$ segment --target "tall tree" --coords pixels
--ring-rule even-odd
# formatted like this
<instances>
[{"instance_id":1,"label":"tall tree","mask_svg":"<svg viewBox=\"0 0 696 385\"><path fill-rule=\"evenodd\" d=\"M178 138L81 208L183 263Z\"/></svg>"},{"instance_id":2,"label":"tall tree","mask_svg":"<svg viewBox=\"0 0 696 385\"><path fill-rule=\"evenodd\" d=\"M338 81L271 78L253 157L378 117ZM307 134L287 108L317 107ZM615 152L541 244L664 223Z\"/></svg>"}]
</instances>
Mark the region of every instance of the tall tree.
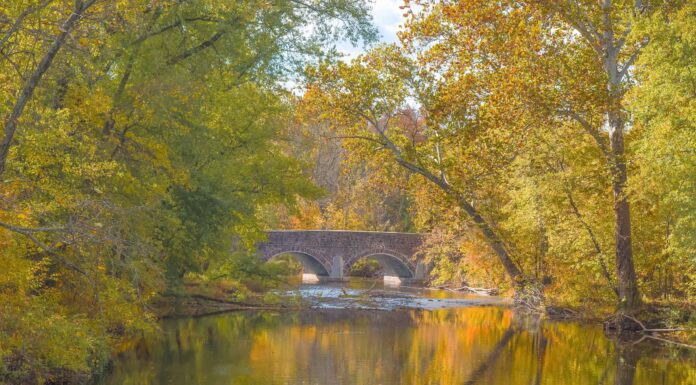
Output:
<instances>
[{"instance_id":1,"label":"tall tree","mask_svg":"<svg viewBox=\"0 0 696 385\"><path fill-rule=\"evenodd\" d=\"M587 50L592 50L595 60L600 63L604 72L604 84L603 107L598 112L604 115L603 126L594 126L588 121L586 112L573 105L561 107L558 112L562 114L567 114L585 129L595 140L605 158L610 173L614 200L615 226L615 253L620 309L631 312L636 310L640 304L640 296L635 272L631 231L631 219L627 186L628 179L624 139L628 121L625 106L624 97L631 84L629 77L629 72L647 40L636 39L631 34L635 18L641 16L646 10L646 5L641 0L633 1L620 1L604 0L598 4L594 2L540 2L541 6L550 11L551 15L558 14L561 19L581 35ZM603 132L605 130L608 137L608 145Z\"/></svg>"},{"instance_id":2,"label":"tall tree","mask_svg":"<svg viewBox=\"0 0 696 385\"><path fill-rule=\"evenodd\" d=\"M453 93L468 78L477 74L479 70L494 69L508 77L503 83L509 92L507 101L516 105L525 105L537 115L547 114L545 119L561 124L569 121L594 140L597 150L604 161L613 196L615 260L620 310L630 312L640 308L640 296L635 272L629 200L627 185L628 175L624 136L631 126L625 104L625 94L634 84L631 75L634 63L650 40L634 28L635 22L666 6L639 1L607 1L538 1L526 2L506 1L498 3L480 2L442 2L416 1L417 7L408 8L411 16L404 38L410 47L424 47L423 60L431 66L441 66L440 72L454 78L443 81Z\"/></svg>"}]
</instances>

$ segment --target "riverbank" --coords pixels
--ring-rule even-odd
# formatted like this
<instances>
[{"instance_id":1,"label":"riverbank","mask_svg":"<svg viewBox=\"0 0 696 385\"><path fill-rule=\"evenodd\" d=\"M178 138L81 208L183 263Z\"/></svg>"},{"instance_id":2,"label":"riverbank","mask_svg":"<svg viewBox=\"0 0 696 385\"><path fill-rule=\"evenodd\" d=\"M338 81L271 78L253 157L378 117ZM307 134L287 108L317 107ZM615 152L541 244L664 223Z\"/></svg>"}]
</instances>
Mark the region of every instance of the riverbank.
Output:
<instances>
[{"instance_id":1,"label":"riverbank","mask_svg":"<svg viewBox=\"0 0 696 385\"><path fill-rule=\"evenodd\" d=\"M220 284L210 285L197 282L188 282L175 290L171 290L163 293L151 302L150 308L156 317L162 319L176 317L195 317L232 311L249 310L267 310L298 309L307 308L309 304L296 295L279 295L277 291L261 290L255 292L247 288L231 287Z\"/></svg>"},{"instance_id":2,"label":"riverbank","mask_svg":"<svg viewBox=\"0 0 696 385\"><path fill-rule=\"evenodd\" d=\"M175 292L165 293L152 303L151 307L158 318L200 316L230 311L249 310L295 310L313 308L335 309L348 308L370 310L385 310L412 309L429 310L473 306L491 306L510 307L514 305L510 298L488 294L496 292L489 291L452 289L443 287L386 286L378 279L355 279L348 282L300 285L292 288L257 292L245 291L244 296L233 290L226 290L197 283L188 283ZM677 342L690 344L696 343L693 331L696 326L696 305L685 303L680 306L670 303L660 303L646 304L643 313L617 319L612 307L599 305L576 307L551 302L540 316L550 320L579 322L589 324L601 324L608 328L607 332L613 334L625 332L641 332L653 330L672 332Z\"/></svg>"},{"instance_id":3,"label":"riverbank","mask_svg":"<svg viewBox=\"0 0 696 385\"><path fill-rule=\"evenodd\" d=\"M172 318L181 320L216 317L225 313L294 314L300 315L321 313L323 318L333 318L346 312L360 318L360 314L398 313L397 319L416 312L437 317L464 309L497 309L515 318L520 325L532 325L539 322L558 322L592 328L600 327L604 319L596 315L563 308L551 308L547 314L529 317L514 311L510 298L485 296L457 291L410 287L390 287L374 280L364 280L339 283L316 285L300 285L296 287L266 291L240 291L224 285L208 285L190 282L176 290L164 293L149 304L149 308L163 323ZM622 336L608 335L605 330L604 335L617 340L636 342L647 339L669 346L687 346L692 344L693 333L682 331L671 333L664 339L662 334L648 333L637 333ZM64 372L54 374L52 383L71 384L84 383L91 377L90 373ZM116 353L117 357L137 348L143 336L121 346ZM9 383L13 384L34 384L30 381ZM481 328L495 327L484 323ZM103 370L95 367L95 373ZM649 323L651 329L655 323Z\"/></svg>"},{"instance_id":4,"label":"riverbank","mask_svg":"<svg viewBox=\"0 0 696 385\"><path fill-rule=\"evenodd\" d=\"M114 385L128 383L166 383L174 385L231 383L344 385L358 383L369 385L483 383L491 385L513 385L535 383L559 383L570 385L613 381L619 371L633 374L630 381L613 382L622 385L661 383L668 385L682 385L696 378L693 352L648 339L628 342L606 338L599 324L570 321L559 322L518 313L506 304L490 305L448 306L474 299L467 296L436 291L418 298L430 308L400 306L415 299L409 290L386 288L363 288L319 285L298 287L304 298L312 297L311 309L274 311L258 310L235 311L201 317L168 318L161 321L162 334L142 340L116 357L111 371L98 380L97 385Z\"/></svg>"}]
</instances>

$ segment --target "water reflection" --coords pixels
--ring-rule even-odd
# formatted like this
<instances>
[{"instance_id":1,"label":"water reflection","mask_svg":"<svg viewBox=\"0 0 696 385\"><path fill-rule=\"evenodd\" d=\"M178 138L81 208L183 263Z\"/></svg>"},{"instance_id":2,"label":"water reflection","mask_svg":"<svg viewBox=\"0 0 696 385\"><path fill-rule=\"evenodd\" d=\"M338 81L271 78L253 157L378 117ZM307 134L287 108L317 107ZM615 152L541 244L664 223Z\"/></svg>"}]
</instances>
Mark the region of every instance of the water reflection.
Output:
<instances>
[{"instance_id":1,"label":"water reflection","mask_svg":"<svg viewBox=\"0 0 696 385\"><path fill-rule=\"evenodd\" d=\"M600 328L567 323L544 322L516 317L508 310L491 306L429 311L318 310L294 313L258 312L238 312L199 318L179 319L163 321L163 336L156 340L145 340L118 358L113 370L99 384L170 384L174 385L209 384L383 384L503 384L507 385L552 384L613 384L617 385L646 384L696 384L696 369L693 353L656 350L642 342L636 345L618 344L605 338Z\"/></svg>"}]
</instances>

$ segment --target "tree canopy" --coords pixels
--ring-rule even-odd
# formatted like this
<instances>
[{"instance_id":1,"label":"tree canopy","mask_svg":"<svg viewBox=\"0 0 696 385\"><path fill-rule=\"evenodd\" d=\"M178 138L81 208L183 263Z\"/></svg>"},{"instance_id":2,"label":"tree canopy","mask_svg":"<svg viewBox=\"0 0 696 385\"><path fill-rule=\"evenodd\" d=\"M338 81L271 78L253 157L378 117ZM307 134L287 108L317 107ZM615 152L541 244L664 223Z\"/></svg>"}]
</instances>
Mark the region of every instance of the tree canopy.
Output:
<instances>
[{"instance_id":1,"label":"tree canopy","mask_svg":"<svg viewBox=\"0 0 696 385\"><path fill-rule=\"evenodd\" d=\"M23 0L3 2L0 8L0 113L3 130L0 139L0 258L8 272L0 277L0 380L33 379L41 383L64 370L86 372L102 367L119 342L154 326L147 301L177 285L185 274L215 270L228 274L238 265L232 245L244 256L267 225L259 219L261 210L268 205L294 205L298 197L315 198L322 192L306 177L306 164L291 157L284 143L295 96L284 87L300 68L319 59L337 57L332 47L336 41L369 42L376 36L364 1L185 1Z\"/></svg>"},{"instance_id":2,"label":"tree canopy","mask_svg":"<svg viewBox=\"0 0 696 385\"><path fill-rule=\"evenodd\" d=\"M371 46L378 36L364 0L190 0L14 0L0 4L0 259L6 271L0 275L0 381L45 383L67 373L97 372L132 337L155 329L152 300L179 290L192 277L211 281L224 277L252 283L279 275L280 268L260 264L254 256L254 245L268 228L317 228L420 232L430 234L421 252L433 263L432 283L463 282L506 289L519 304L537 311L550 303L637 316L649 306L692 304L696 296L696 11L694 1L446 1L406 0L402 7L406 17L397 43ZM370 46L355 59L342 59L335 44L343 41Z\"/></svg>"},{"instance_id":3,"label":"tree canopy","mask_svg":"<svg viewBox=\"0 0 696 385\"><path fill-rule=\"evenodd\" d=\"M378 47L350 62L323 64L309 69L302 119L324 122L346 143L348 156L369 161L395 184L408 183L417 231L432 233L429 249L442 280L458 279L491 284L510 284L523 293L525 285L543 286L551 301L614 303L621 312L640 312L642 300L692 295L694 255L680 226L694 234L690 206L693 201L692 163L690 92L687 57L692 57L687 34L694 16L685 2L666 5L638 2L449 2L407 1L404 8L409 18L400 35L400 44ZM396 178L392 167L402 167L405 178ZM501 271L509 277L501 282Z\"/></svg>"}]
</instances>

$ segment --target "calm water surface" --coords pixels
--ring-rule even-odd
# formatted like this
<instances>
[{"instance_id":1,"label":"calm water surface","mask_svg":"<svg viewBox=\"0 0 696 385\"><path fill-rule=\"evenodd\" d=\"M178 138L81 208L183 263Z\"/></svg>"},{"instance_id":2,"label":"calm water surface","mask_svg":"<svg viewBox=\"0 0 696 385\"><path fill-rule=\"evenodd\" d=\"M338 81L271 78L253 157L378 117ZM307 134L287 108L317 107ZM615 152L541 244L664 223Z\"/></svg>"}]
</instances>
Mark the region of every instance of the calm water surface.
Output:
<instances>
[{"instance_id":1,"label":"calm water surface","mask_svg":"<svg viewBox=\"0 0 696 385\"><path fill-rule=\"evenodd\" d=\"M541 322L520 317L504 307L483 306L486 302L474 297L430 294L422 302L429 304L429 310L407 309L381 310L325 308L295 312L252 311L228 313L197 318L173 319L162 321L162 336L145 340L117 358L112 372L99 381L99 385L139 385L148 384L187 385L250 384L289 385L310 384L315 385L478 384L501 385L584 385L588 384L643 385L661 384L678 385L696 385L696 353L685 350L661 347L649 341L619 344L606 338L600 327L558 322ZM321 296L327 298L337 295L337 287L305 287L305 292L322 291ZM391 303L387 308L393 308L393 298L385 296Z\"/></svg>"}]
</instances>

